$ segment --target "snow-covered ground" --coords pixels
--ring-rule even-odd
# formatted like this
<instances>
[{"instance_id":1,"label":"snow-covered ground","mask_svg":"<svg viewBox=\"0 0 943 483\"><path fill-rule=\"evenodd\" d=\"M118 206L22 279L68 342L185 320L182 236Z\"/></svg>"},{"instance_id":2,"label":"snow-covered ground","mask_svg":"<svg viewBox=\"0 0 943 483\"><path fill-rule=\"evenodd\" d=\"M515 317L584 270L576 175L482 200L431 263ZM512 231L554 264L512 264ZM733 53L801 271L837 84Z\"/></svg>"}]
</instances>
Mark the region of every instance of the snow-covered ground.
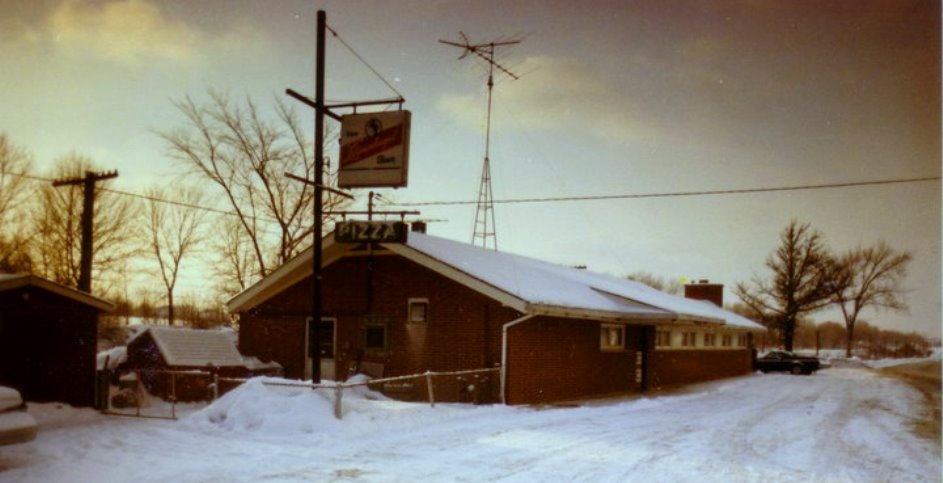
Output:
<instances>
[{"instance_id":1,"label":"snow-covered ground","mask_svg":"<svg viewBox=\"0 0 943 483\"><path fill-rule=\"evenodd\" d=\"M399 403L367 391L344 394L344 421L334 420L330 392L275 388L253 381L205 408L189 407L180 421L126 418L46 404L29 407L42 426L36 442L0 448L0 481L47 482L98 482L379 481L620 481L670 482L803 481L857 481L930 482L942 480L939 443L916 437L910 429L915 418L925 417L922 395L908 385L865 368L831 368L811 376L755 375L698 386L677 394L599 402L579 407L513 407Z\"/></svg>"}]
</instances>

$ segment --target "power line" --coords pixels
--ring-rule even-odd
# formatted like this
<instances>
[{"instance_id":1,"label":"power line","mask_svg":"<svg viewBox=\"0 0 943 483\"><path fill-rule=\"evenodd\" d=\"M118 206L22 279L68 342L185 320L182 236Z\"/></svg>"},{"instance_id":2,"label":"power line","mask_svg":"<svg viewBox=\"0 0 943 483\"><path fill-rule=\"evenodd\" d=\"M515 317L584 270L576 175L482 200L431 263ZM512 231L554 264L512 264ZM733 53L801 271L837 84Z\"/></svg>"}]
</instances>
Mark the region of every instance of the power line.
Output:
<instances>
[{"instance_id":1,"label":"power line","mask_svg":"<svg viewBox=\"0 0 943 483\"><path fill-rule=\"evenodd\" d=\"M102 186L101 191L106 191L125 196L183 207L202 210L219 214L234 216L239 216L234 212L188 203L160 198L151 196L103 187ZM50 182L54 182L54 179L31 175L16 173L7 173L14 176L37 181ZM274 222L276 220L269 220Z\"/></svg>"},{"instance_id":2,"label":"power line","mask_svg":"<svg viewBox=\"0 0 943 483\"><path fill-rule=\"evenodd\" d=\"M513 204L559 202L592 201L607 200L656 198L725 195L810 190L843 188L920 182L941 180L941 176L928 177L895 179L808 185L738 189L708 190L676 192L582 196L528 198L516 198L492 201L496 204ZM477 204L476 200L452 200L450 201L409 202L394 202L393 204L401 206L437 206L466 205Z\"/></svg>"}]
</instances>

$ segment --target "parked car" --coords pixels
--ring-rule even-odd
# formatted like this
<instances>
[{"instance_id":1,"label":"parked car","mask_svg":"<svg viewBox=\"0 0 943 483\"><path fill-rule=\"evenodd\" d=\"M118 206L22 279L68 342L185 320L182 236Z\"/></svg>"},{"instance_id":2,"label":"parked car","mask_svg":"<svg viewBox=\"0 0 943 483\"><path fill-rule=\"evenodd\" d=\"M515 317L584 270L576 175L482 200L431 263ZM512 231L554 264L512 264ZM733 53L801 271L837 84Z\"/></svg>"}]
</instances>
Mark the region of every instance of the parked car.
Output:
<instances>
[{"instance_id":1,"label":"parked car","mask_svg":"<svg viewBox=\"0 0 943 483\"><path fill-rule=\"evenodd\" d=\"M37 424L35 420L28 412L19 392L11 387L0 386L0 445L4 445L28 442L36 438L37 431Z\"/></svg>"},{"instance_id":2,"label":"parked car","mask_svg":"<svg viewBox=\"0 0 943 483\"><path fill-rule=\"evenodd\" d=\"M809 375L820 369L821 365L820 361L815 357L800 356L788 351L782 351L776 350L768 353L756 360L756 369L765 372L789 372L796 375L801 374Z\"/></svg>"}]
</instances>

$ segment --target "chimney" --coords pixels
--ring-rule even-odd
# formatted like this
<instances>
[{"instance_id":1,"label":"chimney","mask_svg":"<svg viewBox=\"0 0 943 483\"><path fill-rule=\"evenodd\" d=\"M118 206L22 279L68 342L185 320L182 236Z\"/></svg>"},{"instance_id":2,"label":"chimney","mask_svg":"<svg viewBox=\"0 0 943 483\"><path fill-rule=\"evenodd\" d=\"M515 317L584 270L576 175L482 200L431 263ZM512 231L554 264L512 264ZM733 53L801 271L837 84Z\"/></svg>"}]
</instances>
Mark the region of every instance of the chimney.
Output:
<instances>
[{"instance_id":1,"label":"chimney","mask_svg":"<svg viewBox=\"0 0 943 483\"><path fill-rule=\"evenodd\" d=\"M719 307L723 308L723 284L710 283L709 280L700 280L696 282L684 285L684 296L691 299L704 300L712 302Z\"/></svg>"},{"instance_id":2,"label":"chimney","mask_svg":"<svg viewBox=\"0 0 943 483\"><path fill-rule=\"evenodd\" d=\"M427 226L426 222L420 221L415 221L411 223L411 232L421 233L426 234Z\"/></svg>"}]
</instances>

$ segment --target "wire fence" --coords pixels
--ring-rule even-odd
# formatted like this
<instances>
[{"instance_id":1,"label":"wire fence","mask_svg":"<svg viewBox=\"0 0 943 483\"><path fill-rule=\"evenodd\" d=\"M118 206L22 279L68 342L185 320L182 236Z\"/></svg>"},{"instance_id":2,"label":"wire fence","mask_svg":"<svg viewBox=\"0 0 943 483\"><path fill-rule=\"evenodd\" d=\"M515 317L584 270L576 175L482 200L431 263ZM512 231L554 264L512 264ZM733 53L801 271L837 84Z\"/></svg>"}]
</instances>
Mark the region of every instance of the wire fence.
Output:
<instances>
[{"instance_id":1,"label":"wire fence","mask_svg":"<svg viewBox=\"0 0 943 483\"><path fill-rule=\"evenodd\" d=\"M111 371L100 371L98 381L97 405L104 414L148 418L177 419L177 404L187 402L216 401L221 395L252 379L243 377L226 377L214 370L187 370L137 369L120 379L117 386L112 384ZM333 392L333 413L338 420L343 418L344 391L359 387L383 388L392 383L417 382L424 387L424 400L433 408L436 403L436 378L451 377L462 381L464 377L470 376L477 379L481 376L490 377L501 372L499 367L453 371L427 371L423 373L350 382L317 383L300 381L295 382L261 381L265 386L300 388L314 390L322 389ZM150 404L152 397L160 398L164 403Z\"/></svg>"}]
</instances>

